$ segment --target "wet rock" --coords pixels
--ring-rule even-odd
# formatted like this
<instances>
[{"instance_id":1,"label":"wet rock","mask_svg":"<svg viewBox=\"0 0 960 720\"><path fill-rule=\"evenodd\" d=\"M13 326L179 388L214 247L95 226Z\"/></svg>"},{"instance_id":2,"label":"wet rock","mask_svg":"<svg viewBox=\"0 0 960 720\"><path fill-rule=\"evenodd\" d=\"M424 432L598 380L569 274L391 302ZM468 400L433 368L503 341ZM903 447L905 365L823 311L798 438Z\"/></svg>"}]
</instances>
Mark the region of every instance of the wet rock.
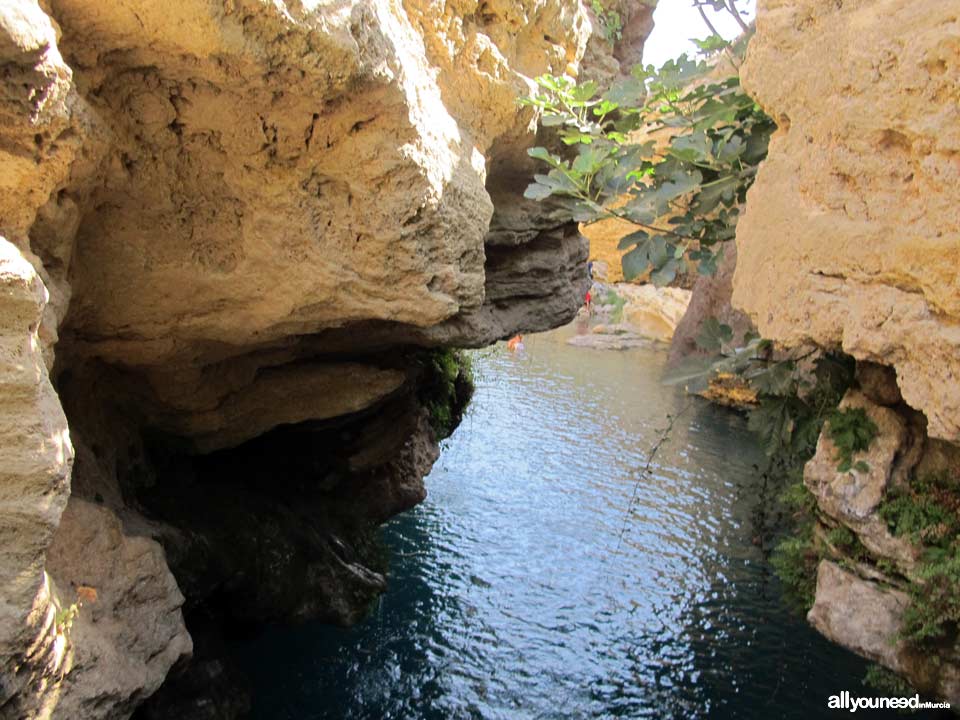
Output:
<instances>
[{"instance_id":1,"label":"wet rock","mask_svg":"<svg viewBox=\"0 0 960 720\"><path fill-rule=\"evenodd\" d=\"M903 614L910 601L906 593L872 581L863 579L832 562L823 560L818 567L816 597L815 603L807 616L808 621L827 638L906 677L919 691L946 698L955 706L960 700L960 676L955 662L944 662L934 654L912 648L898 636Z\"/></svg>"},{"instance_id":2,"label":"wet rock","mask_svg":"<svg viewBox=\"0 0 960 720\"><path fill-rule=\"evenodd\" d=\"M860 578L830 561L824 560L818 566L816 600L806 619L820 632L830 639L893 670L902 672L905 668L899 657L905 646L897 641L902 615L910 600L906 594Z\"/></svg>"}]
</instances>

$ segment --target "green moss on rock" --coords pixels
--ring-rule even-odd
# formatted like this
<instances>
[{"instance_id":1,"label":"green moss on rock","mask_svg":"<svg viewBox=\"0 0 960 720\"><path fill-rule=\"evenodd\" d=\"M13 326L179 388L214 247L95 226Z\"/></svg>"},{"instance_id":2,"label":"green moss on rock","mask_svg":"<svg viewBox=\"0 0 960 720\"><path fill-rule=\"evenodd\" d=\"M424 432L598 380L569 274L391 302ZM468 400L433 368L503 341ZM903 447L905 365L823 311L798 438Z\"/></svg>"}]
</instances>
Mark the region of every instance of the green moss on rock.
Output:
<instances>
[{"instance_id":1,"label":"green moss on rock","mask_svg":"<svg viewBox=\"0 0 960 720\"><path fill-rule=\"evenodd\" d=\"M420 399L430 414L430 423L438 441L449 437L460 423L465 409L473 393L474 387L473 373L469 355L464 351L449 349L441 349L427 352L422 360L424 374L419 393Z\"/></svg>"}]
</instances>

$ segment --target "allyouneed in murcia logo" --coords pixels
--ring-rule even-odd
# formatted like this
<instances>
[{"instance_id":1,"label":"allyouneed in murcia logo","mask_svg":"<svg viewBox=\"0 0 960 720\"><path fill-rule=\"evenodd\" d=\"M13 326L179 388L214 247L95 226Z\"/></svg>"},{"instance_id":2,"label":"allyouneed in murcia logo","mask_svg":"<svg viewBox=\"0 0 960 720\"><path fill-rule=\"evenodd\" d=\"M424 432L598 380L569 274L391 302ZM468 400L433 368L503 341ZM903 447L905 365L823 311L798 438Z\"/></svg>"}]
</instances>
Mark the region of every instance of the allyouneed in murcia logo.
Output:
<instances>
[{"instance_id":1,"label":"allyouneed in murcia logo","mask_svg":"<svg viewBox=\"0 0 960 720\"><path fill-rule=\"evenodd\" d=\"M855 697L848 691L843 691L838 695L831 695L828 699L828 708L846 710L852 713L859 710L882 709L950 709L950 702L939 702L921 701L920 696L916 695L909 697Z\"/></svg>"}]
</instances>

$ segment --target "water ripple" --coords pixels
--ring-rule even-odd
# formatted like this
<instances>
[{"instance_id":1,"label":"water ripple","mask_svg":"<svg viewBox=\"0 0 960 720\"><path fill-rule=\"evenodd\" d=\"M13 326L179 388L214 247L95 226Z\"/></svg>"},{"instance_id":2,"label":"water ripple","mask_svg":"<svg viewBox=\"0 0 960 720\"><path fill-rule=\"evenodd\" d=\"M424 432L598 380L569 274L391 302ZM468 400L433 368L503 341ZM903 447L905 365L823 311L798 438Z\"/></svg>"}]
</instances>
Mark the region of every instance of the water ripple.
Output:
<instances>
[{"instance_id":1,"label":"water ripple","mask_svg":"<svg viewBox=\"0 0 960 720\"><path fill-rule=\"evenodd\" d=\"M255 717L264 720L316 718L484 718L802 718L826 716L827 696L841 690L862 691L863 662L818 637L799 619L786 614L764 560L752 544L750 520L756 480L752 466L762 460L739 415L699 402L679 421L645 477L639 477L661 429L689 400L659 383L664 355L657 351L601 352L571 347L550 335L527 338L527 354L515 357L502 349L476 354L478 387L472 407L427 480L428 501L387 526L384 537L392 551L391 588L367 621L350 631L315 625L268 631L243 648L256 690ZM626 534L616 550L626 516ZM638 482L635 503L626 513Z\"/></svg>"}]
</instances>

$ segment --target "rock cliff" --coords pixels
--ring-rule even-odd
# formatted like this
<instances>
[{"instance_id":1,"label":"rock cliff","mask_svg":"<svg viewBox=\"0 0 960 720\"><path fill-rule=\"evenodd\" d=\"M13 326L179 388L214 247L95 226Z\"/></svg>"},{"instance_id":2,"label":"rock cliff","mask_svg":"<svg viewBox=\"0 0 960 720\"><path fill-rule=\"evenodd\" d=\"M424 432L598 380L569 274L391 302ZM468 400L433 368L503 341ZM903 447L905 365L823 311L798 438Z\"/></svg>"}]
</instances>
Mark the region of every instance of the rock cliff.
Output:
<instances>
[{"instance_id":1,"label":"rock cliff","mask_svg":"<svg viewBox=\"0 0 960 720\"><path fill-rule=\"evenodd\" d=\"M767 0L760 4L756 31L743 72L743 84L780 126L748 199L750 209L738 229L738 263L734 285L734 303L750 312L763 335L794 346L805 341L842 349L854 357L895 367L903 399L927 417L930 436L960 443L960 215L956 211L960 164L960 18L953 2L882 0L834 3Z\"/></svg>"},{"instance_id":2,"label":"rock cliff","mask_svg":"<svg viewBox=\"0 0 960 720\"><path fill-rule=\"evenodd\" d=\"M907 0L760 0L757 27L742 74L743 85L779 124L737 230L738 260L733 282L733 303L748 313L763 335L787 346L811 343L856 357L861 391L848 394L843 406L864 408L879 431L863 459L867 469L839 472L830 438L821 436L817 454L805 468L805 483L817 499L822 526L852 531L869 562L821 562L811 622L827 636L907 677L917 688L960 702L958 653L949 641L921 652L903 643L902 623L909 592L926 582L917 569L921 548L904 536L894 536L880 508L896 491L911 498L931 476L960 478L960 215L957 210L960 169L960 15L956 3Z\"/></svg>"},{"instance_id":3,"label":"rock cliff","mask_svg":"<svg viewBox=\"0 0 960 720\"><path fill-rule=\"evenodd\" d=\"M232 625L311 616L351 623L383 585L370 530L424 497L422 478L436 457L436 438L458 414L469 389L443 348L480 346L515 333L546 329L571 320L586 290L586 244L575 227L522 199L537 117L514 104L538 73L576 71L590 37L591 19L576 0L498 0L298 2L171 0L0 0L0 379L0 712L4 717L125 718L174 671L176 676L142 712L147 717L230 717L244 702L216 689L231 682L221 643Z\"/></svg>"}]
</instances>

